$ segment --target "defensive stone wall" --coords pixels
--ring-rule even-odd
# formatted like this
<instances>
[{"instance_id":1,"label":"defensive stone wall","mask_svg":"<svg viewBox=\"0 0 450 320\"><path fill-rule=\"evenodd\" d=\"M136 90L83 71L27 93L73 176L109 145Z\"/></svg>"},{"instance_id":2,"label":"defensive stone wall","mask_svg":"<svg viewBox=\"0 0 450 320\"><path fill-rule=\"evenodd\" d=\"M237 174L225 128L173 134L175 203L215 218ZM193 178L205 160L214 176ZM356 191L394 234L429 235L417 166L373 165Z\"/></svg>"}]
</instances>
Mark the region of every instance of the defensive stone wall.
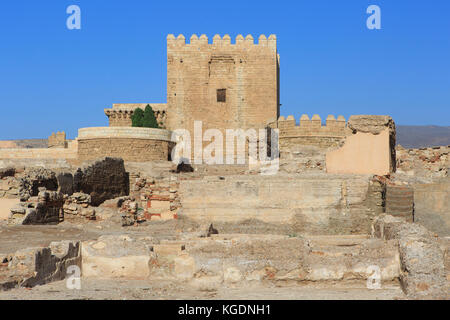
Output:
<instances>
[{"instance_id":1,"label":"defensive stone wall","mask_svg":"<svg viewBox=\"0 0 450 320\"><path fill-rule=\"evenodd\" d=\"M69 144L68 148L34 148L26 149L22 148L6 149L0 149L0 160L9 159L15 159L13 160L22 159L77 159L77 142L72 142L74 143Z\"/></svg>"},{"instance_id":2,"label":"defensive stone wall","mask_svg":"<svg viewBox=\"0 0 450 320\"><path fill-rule=\"evenodd\" d=\"M334 115L329 115L326 120L326 124L322 126L322 121L320 116L316 114L310 119L308 115L305 114L301 116L298 126L294 117L291 115L285 119L282 115L276 122L269 122L268 126L271 128L279 128L279 141L281 157L284 154L291 153L299 145L315 146L326 149L330 147L335 147L341 145L346 136L346 121L344 117L340 116L336 119Z\"/></svg>"},{"instance_id":3,"label":"defensive stone wall","mask_svg":"<svg viewBox=\"0 0 450 320\"><path fill-rule=\"evenodd\" d=\"M172 147L171 136L171 132L163 129L124 127L96 127L92 128L84 128L79 130L78 143L78 161L93 160L100 157L116 157L124 159L126 161L141 162L157 160L169 160L170 152Z\"/></svg>"},{"instance_id":4,"label":"defensive stone wall","mask_svg":"<svg viewBox=\"0 0 450 320\"><path fill-rule=\"evenodd\" d=\"M113 104L113 108L109 109L104 109L104 111L109 120L109 127L132 127L132 122L131 117L136 109L140 107L143 111L147 105L150 105L155 113L156 118L160 127L162 128L166 128L166 118L167 104L143 103L136 103L132 104Z\"/></svg>"}]
</instances>

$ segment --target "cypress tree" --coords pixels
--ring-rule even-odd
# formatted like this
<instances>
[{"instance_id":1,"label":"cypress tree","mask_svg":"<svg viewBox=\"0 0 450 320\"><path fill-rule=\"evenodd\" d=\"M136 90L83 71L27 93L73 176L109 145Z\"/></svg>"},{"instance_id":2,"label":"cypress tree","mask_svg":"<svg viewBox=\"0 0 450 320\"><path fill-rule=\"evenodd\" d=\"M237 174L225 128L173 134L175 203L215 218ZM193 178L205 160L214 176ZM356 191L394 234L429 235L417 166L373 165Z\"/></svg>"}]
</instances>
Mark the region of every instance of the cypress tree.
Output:
<instances>
[{"instance_id":1,"label":"cypress tree","mask_svg":"<svg viewBox=\"0 0 450 320\"><path fill-rule=\"evenodd\" d=\"M151 106L148 104L145 109L143 116L143 127L152 128L159 128L159 126L156 119L155 114Z\"/></svg>"},{"instance_id":2,"label":"cypress tree","mask_svg":"<svg viewBox=\"0 0 450 320\"><path fill-rule=\"evenodd\" d=\"M132 120L132 127L143 127L143 125L144 111L140 108L136 108L131 118Z\"/></svg>"}]
</instances>

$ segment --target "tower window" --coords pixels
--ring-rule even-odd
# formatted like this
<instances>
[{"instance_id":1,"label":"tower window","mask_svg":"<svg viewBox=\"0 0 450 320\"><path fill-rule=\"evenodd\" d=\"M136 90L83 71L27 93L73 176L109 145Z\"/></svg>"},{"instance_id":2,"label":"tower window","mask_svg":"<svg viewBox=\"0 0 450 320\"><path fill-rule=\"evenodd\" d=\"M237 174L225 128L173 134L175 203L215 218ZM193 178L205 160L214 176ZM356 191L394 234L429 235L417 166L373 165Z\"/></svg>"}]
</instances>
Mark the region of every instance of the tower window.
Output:
<instances>
[{"instance_id":1,"label":"tower window","mask_svg":"<svg viewBox=\"0 0 450 320\"><path fill-rule=\"evenodd\" d=\"M217 89L217 102L226 102L226 89Z\"/></svg>"}]
</instances>

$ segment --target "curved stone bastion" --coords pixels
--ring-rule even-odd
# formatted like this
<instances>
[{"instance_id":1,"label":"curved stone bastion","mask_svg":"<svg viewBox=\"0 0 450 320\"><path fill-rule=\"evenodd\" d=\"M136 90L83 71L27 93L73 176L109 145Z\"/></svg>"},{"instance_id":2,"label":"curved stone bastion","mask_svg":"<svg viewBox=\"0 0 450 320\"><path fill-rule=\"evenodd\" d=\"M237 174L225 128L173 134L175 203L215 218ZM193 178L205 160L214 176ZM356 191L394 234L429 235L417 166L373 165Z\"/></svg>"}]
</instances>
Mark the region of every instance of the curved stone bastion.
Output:
<instances>
[{"instance_id":1,"label":"curved stone bastion","mask_svg":"<svg viewBox=\"0 0 450 320\"><path fill-rule=\"evenodd\" d=\"M162 129L130 127L93 127L79 129L78 134L78 160L92 160L101 157L120 157L126 161L141 162L156 160L169 160L170 152L173 145L171 141L171 131Z\"/></svg>"}]
</instances>

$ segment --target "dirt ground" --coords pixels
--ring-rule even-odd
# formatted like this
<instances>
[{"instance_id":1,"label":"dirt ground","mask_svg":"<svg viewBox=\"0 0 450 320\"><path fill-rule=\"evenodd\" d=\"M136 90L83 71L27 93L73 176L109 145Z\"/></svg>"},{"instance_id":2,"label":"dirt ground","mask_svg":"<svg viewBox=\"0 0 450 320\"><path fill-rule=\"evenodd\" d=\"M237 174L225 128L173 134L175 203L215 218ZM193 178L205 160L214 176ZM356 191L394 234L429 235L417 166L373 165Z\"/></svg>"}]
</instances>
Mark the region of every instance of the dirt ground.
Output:
<instances>
[{"instance_id":1,"label":"dirt ground","mask_svg":"<svg viewBox=\"0 0 450 320\"><path fill-rule=\"evenodd\" d=\"M65 281L55 282L29 289L21 288L0 292L0 300L133 300L227 300L321 300L382 300L405 299L404 294L398 286L387 286L377 290L369 290L361 284L350 286L340 286L336 284L316 284L291 287L264 287L260 286L235 288L222 287L212 291L204 291L188 286L184 286L177 283L165 281L133 280L105 280L81 279L81 290L73 289L67 289Z\"/></svg>"},{"instance_id":2,"label":"dirt ground","mask_svg":"<svg viewBox=\"0 0 450 320\"><path fill-rule=\"evenodd\" d=\"M10 209L16 205L20 202L19 199L0 199L0 221L3 220L7 220L10 212Z\"/></svg>"}]
</instances>

